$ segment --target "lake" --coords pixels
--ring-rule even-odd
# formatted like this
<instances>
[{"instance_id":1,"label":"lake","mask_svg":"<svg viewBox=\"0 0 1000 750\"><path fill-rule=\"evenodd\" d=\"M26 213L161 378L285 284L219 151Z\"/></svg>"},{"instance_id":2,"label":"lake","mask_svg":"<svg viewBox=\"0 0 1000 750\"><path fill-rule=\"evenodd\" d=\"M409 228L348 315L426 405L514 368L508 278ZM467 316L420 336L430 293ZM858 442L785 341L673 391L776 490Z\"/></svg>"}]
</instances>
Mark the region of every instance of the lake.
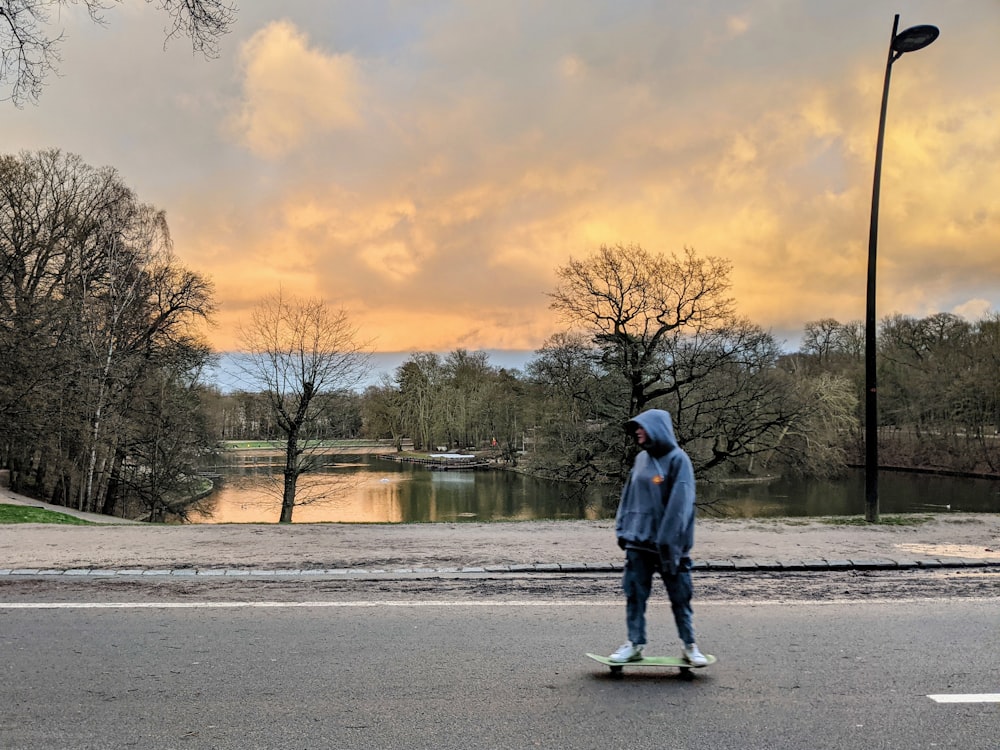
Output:
<instances>
[{"instance_id":1,"label":"lake","mask_svg":"<svg viewBox=\"0 0 1000 750\"><path fill-rule=\"evenodd\" d=\"M294 522L384 523L572 519L600 519L614 512L603 510L597 492L584 499L574 497L567 486L509 471L435 471L365 455L330 456L332 464L300 480L299 498L317 497L314 503L294 509ZM839 480L781 479L766 483L698 484L700 515L737 518L800 517L864 514L864 473L858 470ZM221 477L219 488L201 503L205 515L194 514L193 523L273 523L279 518L282 462L279 457L235 455L228 464L214 467ZM1000 512L1000 480L976 479L881 471L879 479L880 511L886 513L937 512Z\"/></svg>"}]
</instances>

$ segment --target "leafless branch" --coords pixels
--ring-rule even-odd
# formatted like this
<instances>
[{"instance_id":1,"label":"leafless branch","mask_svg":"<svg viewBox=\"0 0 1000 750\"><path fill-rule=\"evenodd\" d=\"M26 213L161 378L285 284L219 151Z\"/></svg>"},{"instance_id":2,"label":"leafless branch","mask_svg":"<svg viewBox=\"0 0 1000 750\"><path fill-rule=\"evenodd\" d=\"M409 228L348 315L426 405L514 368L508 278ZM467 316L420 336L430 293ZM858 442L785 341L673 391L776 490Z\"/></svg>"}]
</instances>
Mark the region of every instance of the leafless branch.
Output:
<instances>
[{"instance_id":1,"label":"leafless branch","mask_svg":"<svg viewBox=\"0 0 1000 750\"><path fill-rule=\"evenodd\" d=\"M51 28L53 11L70 4L83 6L94 23L104 24L104 12L123 0L0 0L0 87L9 88L9 94L0 98L21 107L27 102L38 102L46 77L58 74L62 59L58 50L64 38L64 31ZM236 18L237 9L234 0L155 0L159 8L169 15L172 24L166 28L166 41L181 35L191 38L193 50L209 58L217 57L219 39L229 31Z\"/></svg>"},{"instance_id":2,"label":"leafless branch","mask_svg":"<svg viewBox=\"0 0 1000 750\"><path fill-rule=\"evenodd\" d=\"M156 0L158 6L171 17L172 25L166 29L166 37L165 44L177 36L186 36L191 39L193 50L209 58L217 58L219 51L219 39L228 32L235 21L237 9L235 3L228 0Z\"/></svg>"}]
</instances>

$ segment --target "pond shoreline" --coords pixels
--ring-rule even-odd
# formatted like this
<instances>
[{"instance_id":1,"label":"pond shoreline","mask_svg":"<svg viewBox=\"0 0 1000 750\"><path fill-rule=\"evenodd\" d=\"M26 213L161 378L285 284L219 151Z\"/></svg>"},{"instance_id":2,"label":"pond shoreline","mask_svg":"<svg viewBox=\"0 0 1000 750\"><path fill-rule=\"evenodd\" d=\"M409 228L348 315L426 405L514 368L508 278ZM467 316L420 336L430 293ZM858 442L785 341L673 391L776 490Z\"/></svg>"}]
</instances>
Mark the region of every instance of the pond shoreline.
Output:
<instances>
[{"instance_id":1,"label":"pond shoreline","mask_svg":"<svg viewBox=\"0 0 1000 750\"><path fill-rule=\"evenodd\" d=\"M993 480L1000 481L1000 473L994 473L974 472L928 467L884 466L879 466L879 472L920 474L924 475L963 478ZM864 470L865 466L861 464L849 464L848 468L854 470Z\"/></svg>"}]
</instances>

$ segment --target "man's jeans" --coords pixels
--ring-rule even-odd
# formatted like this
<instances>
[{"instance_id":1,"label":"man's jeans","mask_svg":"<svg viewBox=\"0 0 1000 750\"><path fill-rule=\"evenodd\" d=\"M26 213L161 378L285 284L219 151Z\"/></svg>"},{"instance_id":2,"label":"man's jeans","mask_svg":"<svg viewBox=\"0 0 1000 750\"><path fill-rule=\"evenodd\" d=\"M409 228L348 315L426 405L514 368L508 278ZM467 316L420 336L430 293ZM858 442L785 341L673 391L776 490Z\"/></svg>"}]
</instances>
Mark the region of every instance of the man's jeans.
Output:
<instances>
[{"instance_id":1,"label":"man's jeans","mask_svg":"<svg viewBox=\"0 0 1000 750\"><path fill-rule=\"evenodd\" d=\"M679 637L685 645L696 642L692 622L693 616L691 602L692 595L691 560L687 557L682 558L676 574L661 570L659 555L653 552L637 549L627 549L625 570L623 578L623 589L627 599L626 611L628 638L634 645L646 644L646 605L651 593L653 574L659 572L664 582L670 601Z\"/></svg>"}]
</instances>

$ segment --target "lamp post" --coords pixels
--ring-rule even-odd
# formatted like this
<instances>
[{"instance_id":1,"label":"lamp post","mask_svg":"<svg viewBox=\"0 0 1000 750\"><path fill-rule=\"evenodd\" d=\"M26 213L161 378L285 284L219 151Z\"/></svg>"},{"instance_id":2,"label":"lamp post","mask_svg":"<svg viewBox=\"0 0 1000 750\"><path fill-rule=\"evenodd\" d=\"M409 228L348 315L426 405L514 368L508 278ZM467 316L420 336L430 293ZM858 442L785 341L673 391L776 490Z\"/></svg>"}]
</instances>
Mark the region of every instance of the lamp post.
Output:
<instances>
[{"instance_id":1,"label":"lamp post","mask_svg":"<svg viewBox=\"0 0 1000 750\"><path fill-rule=\"evenodd\" d=\"M899 17L895 14L885 73L875 159L868 254L865 343L865 519L872 524L879 521L878 482L878 424L876 358L876 306L875 301L878 216L882 157L891 68L894 62L905 53L919 50L931 44L939 35L939 29L931 25L918 25L897 33Z\"/></svg>"}]
</instances>

